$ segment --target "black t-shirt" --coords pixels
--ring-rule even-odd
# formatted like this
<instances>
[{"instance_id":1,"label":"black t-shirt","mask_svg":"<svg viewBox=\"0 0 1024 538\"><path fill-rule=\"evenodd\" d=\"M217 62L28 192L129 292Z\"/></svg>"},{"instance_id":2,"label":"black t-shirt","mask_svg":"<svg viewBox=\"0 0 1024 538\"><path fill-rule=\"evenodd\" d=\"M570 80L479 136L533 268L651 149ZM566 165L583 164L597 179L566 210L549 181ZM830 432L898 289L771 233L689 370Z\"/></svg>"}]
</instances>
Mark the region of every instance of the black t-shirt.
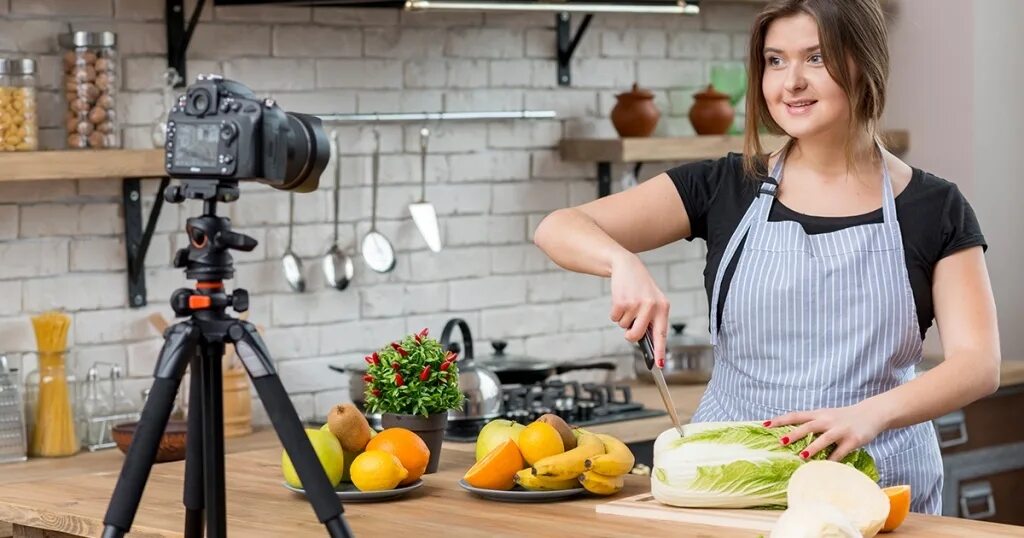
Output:
<instances>
[{"instance_id":1,"label":"black t-shirt","mask_svg":"<svg viewBox=\"0 0 1024 538\"><path fill-rule=\"evenodd\" d=\"M987 247L974 212L955 184L914 167L911 179L906 187L896 198L896 211L900 224L910 282L913 291L922 339L934 320L932 296L932 274L938 261L956 251L973 246ZM718 267L730 238L755 197L759 182L744 175L741 154L729 153L726 157L685 164L667 171L677 188L690 221L692 234L688 241L698 238L706 240L708 250L704 278L709 304ZM774 199L769 217L769 221L794 221L800 223L807 234L827 233L858 225L883 222L882 209L861 215L845 217L820 217L798 213ZM738 251L724 274L718 312L722 312L730 281L740 256Z\"/></svg>"}]
</instances>

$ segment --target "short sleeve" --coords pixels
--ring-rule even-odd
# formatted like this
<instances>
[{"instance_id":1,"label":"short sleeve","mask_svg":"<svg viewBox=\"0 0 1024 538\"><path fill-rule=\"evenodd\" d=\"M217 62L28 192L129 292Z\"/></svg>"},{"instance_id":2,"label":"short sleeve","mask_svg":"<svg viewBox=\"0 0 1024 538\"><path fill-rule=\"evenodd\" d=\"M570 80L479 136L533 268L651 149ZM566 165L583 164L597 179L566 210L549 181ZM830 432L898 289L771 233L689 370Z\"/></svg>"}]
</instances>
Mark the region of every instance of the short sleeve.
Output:
<instances>
[{"instance_id":1,"label":"short sleeve","mask_svg":"<svg viewBox=\"0 0 1024 538\"><path fill-rule=\"evenodd\" d=\"M942 247L939 259L943 258L957 251L974 246L982 246L983 250L987 250L987 244L974 211L967 200L955 185L948 193L942 220Z\"/></svg>"},{"instance_id":2,"label":"short sleeve","mask_svg":"<svg viewBox=\"0 0 1024 538\"><path fill-rule=\"evenodd\" d=\"M681 198L689 220L692 234L685 239L691 241L696 238L708 239L708 213L715 196L720 185L721 161L709 160L705 160L685 164L671 169L666 172L673 182Z\"/></svg>"}]
</instances>

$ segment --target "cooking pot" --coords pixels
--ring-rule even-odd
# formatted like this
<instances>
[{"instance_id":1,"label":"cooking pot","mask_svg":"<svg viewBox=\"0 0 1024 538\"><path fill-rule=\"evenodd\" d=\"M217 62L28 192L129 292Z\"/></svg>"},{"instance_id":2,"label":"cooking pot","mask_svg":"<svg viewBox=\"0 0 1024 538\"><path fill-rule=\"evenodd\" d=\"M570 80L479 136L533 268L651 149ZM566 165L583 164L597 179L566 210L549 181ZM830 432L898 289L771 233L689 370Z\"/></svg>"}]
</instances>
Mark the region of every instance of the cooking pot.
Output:
<instances>
[{"instance_id":1,"label":"cooking pot","mask_svg":"<svg viewBox=\"0 0 1024 538\"><path fill-rule=\"evenodd\" d=\"M667 383L684 384L696 384L707 383L710 379L714 362L713 347L710 342L710 338L683 334L687 324L681 323L671 324L672 332L668 337L666 344L666 357L663 373ZM638 347L634 352L634 367L638 380L648 383L653 383L653 378L646 366L641 352Z\"/></svg>"},{"instance_id":2,"label":"cooking pot","mask_svg":"<svg viewBox=\"0 0 1024 538\"><path fill-rule=\"evenodd\" d=\"M530 385L545 381L550 377L572 371L591 370L602 370L606 372L604 382L609 382L617 366L615 362L609 361L602 361L578 364L572 363L559 363L525 357L507 355L504 351L507 346L507 342L502 340L495 340L491 342L493 353L490 357L482 359L476 359L476 363L495 373L503 386L513 384ZM457 351L457 344L450 345Z\"/></svg>"}]
</instances>

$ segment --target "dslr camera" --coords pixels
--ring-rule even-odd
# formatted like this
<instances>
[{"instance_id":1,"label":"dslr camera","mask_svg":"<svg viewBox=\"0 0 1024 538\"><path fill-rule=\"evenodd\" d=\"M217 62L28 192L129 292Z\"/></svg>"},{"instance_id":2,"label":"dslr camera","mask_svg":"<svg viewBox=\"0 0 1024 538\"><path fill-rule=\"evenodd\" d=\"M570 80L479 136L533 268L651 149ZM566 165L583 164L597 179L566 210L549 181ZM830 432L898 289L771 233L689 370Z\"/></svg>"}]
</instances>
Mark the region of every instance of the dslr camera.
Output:
<instances>
[{"instance_id":1,"label":"dslr camera","mask_svg":"<svg viewBox=\"0 0 1024 538\"><path fill-rule=\"evenodd\" d=\"M244 180L253 180L267 184L277 189L298 192L312 192L318 187L319 179L330 158L329 144L320 119L314 116L283 111L273 99L259 99L246 85L215 75L199 75L196 81L180 96L168 115L165 148L165 169L170 177L186 180L211 180L220 182Z\"/></svg>"}]
</instances>

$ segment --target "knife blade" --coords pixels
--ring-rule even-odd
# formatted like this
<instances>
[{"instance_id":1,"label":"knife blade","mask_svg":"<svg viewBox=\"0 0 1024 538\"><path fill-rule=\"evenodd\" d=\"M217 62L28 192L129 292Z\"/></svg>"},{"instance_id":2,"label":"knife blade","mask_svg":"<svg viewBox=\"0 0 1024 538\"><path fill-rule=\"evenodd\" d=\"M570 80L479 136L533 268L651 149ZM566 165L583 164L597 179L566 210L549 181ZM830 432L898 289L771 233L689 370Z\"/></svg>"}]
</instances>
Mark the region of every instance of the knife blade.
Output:
<instances>
[{"instance_id":1,"label":"knife blade","mask_svg":"<svg viewBox=\"0 0 1024 538\"><path fill-rule=\"evenodd\" d=\"M683 432L677 411L667 386L661 366L655 364L655 358L652 335L649 326L644 335L638 343L643 355L646 366L651 372L665 407L674 426L681 437L684 437Z\"/></svg>"}]
</instances>

